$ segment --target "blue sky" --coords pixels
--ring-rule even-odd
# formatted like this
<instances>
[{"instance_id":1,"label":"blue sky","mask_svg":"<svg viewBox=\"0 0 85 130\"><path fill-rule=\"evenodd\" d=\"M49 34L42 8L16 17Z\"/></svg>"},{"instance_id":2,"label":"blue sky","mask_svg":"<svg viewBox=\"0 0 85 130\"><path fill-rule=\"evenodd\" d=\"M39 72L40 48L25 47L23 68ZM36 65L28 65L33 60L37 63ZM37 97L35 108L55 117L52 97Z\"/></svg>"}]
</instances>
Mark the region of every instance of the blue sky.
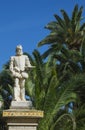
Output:
<instances>
[{"instance_id":1,"label":"blue sky","mask_svg":"<svg viewBox=\"0 0 85 130\"><path fill-rule=\"evenodd\" d=\"M45 51L46 47L42 46L44 47L37 48L37 43L43 39L43 38L49 34L49 31L45 29L44 28L45 25L50 22L54 20L55 20L53 15L56 14L61 15L60 12L61 9L64 9L67 13L68 11L69 17L71 14L75 4L78 3L80 7L82 5L84 6L83 15L84 17L85 15L85 0L0 0L0 71L2 70L2 66L10 59L10 56L15 55L15 49L18 44L21 44L23 47L24 52L30 53L31 55L34 49L38 49L42 54Z\"/></svg>"}]
</instances>

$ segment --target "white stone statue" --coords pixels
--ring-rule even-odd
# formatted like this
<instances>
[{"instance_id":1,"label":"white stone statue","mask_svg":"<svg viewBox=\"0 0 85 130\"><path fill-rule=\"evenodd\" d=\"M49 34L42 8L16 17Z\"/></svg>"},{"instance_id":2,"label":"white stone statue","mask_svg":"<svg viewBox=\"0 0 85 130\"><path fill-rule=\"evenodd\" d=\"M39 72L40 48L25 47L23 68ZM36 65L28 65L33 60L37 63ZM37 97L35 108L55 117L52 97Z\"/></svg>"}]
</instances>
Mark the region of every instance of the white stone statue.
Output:
<instances>
[{"instance_id":1,"label":"white stone statue","mask_svg":"<svg viewBox=\"0 0 85 130\"><path fill-rule=\"evenodd\" d=\"M26 71L30 68L31 68L35 67L31 65L28 57L29 56L23 55L23 50L21 45L18 45L16 48L16 55L15 56L11 56L10 61L10 67L9 68L11 72L13 77L14 77L14 93L13 97L14 95L13 100L16 101L26 101L25 96L25 81L28 77L28 72Z\"/></svg>"}]
</instances>

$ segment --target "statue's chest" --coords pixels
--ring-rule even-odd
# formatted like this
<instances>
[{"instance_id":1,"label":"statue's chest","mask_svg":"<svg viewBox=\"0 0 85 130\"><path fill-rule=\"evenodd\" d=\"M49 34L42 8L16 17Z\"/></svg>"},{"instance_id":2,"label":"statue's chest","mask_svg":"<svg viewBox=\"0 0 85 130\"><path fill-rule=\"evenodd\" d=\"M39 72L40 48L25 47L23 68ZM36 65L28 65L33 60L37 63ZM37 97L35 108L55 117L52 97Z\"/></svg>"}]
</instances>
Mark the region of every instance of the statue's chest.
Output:
<instances>
[{"instance_id":1,"label":"statue's chest","mask_svg":"<svg viewBox=\"0 0 85 130\"><path fill-rule=\"evenodd\" d=\"M25 63L25 58L20 56L19 57L15 57L14 62L16 63L14 64L20 65Z\"/></svg>"}]
</instances>

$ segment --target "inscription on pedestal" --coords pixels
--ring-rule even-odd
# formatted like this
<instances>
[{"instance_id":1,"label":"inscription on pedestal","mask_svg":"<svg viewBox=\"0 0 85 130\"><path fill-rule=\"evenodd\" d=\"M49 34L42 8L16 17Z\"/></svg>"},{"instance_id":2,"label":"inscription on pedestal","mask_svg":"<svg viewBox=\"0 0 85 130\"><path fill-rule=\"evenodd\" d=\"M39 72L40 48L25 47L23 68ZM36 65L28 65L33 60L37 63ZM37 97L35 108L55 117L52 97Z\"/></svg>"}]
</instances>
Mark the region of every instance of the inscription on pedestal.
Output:
<instances>
[{"instance_id":1,"label":"inscription on pedestal","mask_svg":"<svg viewBox=\"0 0 85 130\"><path fill-rule=\"evenodd\" d=\"M22 116L33 117L43 117L43 111L39 111L33 110L35 111L29 110L31 111L3 111L3 117L18 117Z\"/></svg>"}]
</instances>

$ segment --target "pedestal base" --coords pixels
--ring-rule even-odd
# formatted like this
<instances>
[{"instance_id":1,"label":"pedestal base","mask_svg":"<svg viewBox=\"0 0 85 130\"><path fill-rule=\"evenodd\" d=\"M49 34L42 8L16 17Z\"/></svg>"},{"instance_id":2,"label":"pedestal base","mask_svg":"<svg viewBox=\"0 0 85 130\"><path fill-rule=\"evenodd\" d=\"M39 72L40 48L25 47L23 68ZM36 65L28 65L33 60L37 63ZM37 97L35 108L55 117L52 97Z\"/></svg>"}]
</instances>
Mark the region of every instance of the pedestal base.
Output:
<instances>
[{"instance_id":1,"label":"pedestal base","mask_svg":"<svg viewBox=\"0 0 85 130\"><path fill-rule=\"evenodd\" d=\"M34 126L9 126L9 129L7 130L36 130L36 127Z\"/></svg>"},{"instance_id":2,"label":"pedestal base","mask_svg":"<svg viewBox=\"0 0 85 130\"><path fill-rule=\"evenodd\" d=\"M32 109L32 101L12 101L11 104L10 108L13 109L24 109L22 108Z\"/></svg>"},{"instance_id":3,"label":"pedestal base","mask_svg":"<svg viewBox=\"0 0 85 130\"><path fill-rule=\"evenodd\" d=\"M37 130L38 123L41 117L42 119L43 115L43 111L35 110L21 109L11 109L7 110L4 110L3 113L3 119L4 117L7 123L8 130Z\"/></svg>"}]
</instances>

